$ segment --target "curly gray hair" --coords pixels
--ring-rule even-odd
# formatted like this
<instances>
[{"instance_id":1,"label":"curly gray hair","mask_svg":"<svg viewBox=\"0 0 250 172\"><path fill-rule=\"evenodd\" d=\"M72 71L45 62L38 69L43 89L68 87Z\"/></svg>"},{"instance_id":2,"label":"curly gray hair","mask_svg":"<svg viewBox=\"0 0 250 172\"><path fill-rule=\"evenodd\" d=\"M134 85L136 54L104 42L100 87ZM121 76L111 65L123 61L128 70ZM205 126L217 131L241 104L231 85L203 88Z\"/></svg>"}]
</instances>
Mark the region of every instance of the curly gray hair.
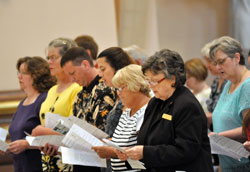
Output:
<instances>
[{"instance_id":1,"label":"curly gray hair","mask_svg":"<svg viewBox=\"0 0 250 172\"><path fill-rule=\"evenodd\" d=\"M163 73L166 79L172 79L173 75L174 76L176 77L175 86L176 88L185 84L186 80L186 74L184 66L184 62L182 58L177 52L166 49L160 50L162 51L157 52L152 56L142 65L142 69L143 73L144 73L149 70L151 72L155 74Z\"/></svg>"}]
</instances>

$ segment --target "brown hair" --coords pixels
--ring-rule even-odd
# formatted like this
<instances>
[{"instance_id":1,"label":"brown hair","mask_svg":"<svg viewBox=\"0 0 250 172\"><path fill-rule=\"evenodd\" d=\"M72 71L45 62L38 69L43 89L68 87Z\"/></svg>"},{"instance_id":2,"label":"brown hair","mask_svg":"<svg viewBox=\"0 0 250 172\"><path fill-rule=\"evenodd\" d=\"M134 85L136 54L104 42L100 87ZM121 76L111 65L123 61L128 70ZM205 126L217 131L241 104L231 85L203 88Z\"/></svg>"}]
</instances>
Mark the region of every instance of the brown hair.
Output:
<instances>
[{"instance_id":1,"label":"brown hair","mask_svg":"<svg viewBox=\"0 0 250 172\"><path fill-rule=\"evenodd\" d=\"M242 132L247 138L247 134L246 131L248 127L250 124L250 111L249 109L245 115L244 114L242 125Z\"/></svg>"},{"instance_id":2,"label":"brown hair","mask_svg":"<svg viewBox=\"0 0 250 172\"><path fill-rule=\"evenodd\" d=\"M87 50L89 49L90 53L91 51L91 56L93 60L96 60L98 51L98 46L96 42L92 36L86 35L81 35L83 36L79 36L74 40L79 47L82 47Z\"/></svg>"},{"instance_id":3,"label":"brown hair","mask_svg":"<svg viewBox=\"0 0 250 172\"><path fill-rule=\"evenodd\" d=\"M124 51L123 50L122 48L118 47L110 47L110 48L103 50L98 56L98 58L102 58L104 57L107 62L115 71L116 72L120 69L130 64L136 64L134 60Z\"/></svg>"},{"instance_id":4,"label":"brown hair","mask_svg":"<svg viewBox=\"0 0 250 172\"><path fill-rule=\"evenodd\" d=\"M31 76L33 80L33 87L40 93L47 91L54 85L56 84L56 79L50 74L49 65L47 61L41 57L36 56L34 57L26 57L20 58L17 62L16 67L19 72L21 64L25 64L26 72L31 75Z\"/></svg>"},{"instance_id":5,"label":"brown hair","mask_svg":"<svg viewBox=\"0 0 250 172\"><path fill-rule=\"evenodd\" d=\"M202 81L206 80L207 76L208 76L208 72L206 67L202 61L202 60L198 58L194 58L194 59L189 60L185 63L185 67L186 73L187 75L191 76L200 81Z\"/></svg>"}]
</instances>

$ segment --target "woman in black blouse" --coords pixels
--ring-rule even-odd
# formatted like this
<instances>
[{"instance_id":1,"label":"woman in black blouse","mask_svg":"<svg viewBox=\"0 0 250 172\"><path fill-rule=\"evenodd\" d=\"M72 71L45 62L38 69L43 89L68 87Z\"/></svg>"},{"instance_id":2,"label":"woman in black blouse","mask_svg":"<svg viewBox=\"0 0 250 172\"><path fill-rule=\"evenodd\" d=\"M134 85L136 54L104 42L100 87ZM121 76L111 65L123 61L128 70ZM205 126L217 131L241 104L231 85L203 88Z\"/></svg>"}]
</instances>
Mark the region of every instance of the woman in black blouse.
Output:
<instances>
[{"instance_id":1,"label":"woman in black blouse","mask_svg":"<svg viewBox=\"0 0 250 172\"><path fill-rule=\"evenodd\" d=\"M187 88L183 86L186 80L186 76L184 66L184 62L179 54L171 50L163 49L152 56L142 65L142 70L146 77L151 88L155 95L155 97L151 99L146 110L143 123L137 138L138 145L127 149L124 154L118 153L120 158L123 159L129 158L143 161L148 171L167 172L184 171L211 172L213 171L212 166L209 139L207 135L207 120L201 106L195 97Z\"/></svg>"}]
</instances>

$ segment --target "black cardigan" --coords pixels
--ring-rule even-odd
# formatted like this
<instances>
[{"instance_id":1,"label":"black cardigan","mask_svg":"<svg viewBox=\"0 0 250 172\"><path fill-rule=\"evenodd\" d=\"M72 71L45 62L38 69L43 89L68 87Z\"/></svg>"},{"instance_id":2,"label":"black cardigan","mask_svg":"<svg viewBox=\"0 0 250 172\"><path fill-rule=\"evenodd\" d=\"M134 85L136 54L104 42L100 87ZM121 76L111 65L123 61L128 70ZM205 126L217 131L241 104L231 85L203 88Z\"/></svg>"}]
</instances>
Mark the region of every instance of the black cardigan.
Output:
<instances>
[{"instance_id":1,"label":"black cardigan","mask_svg":"<svg viewBox=\"0 0 250 172\"><path fill-rule=\"evenodd\" d=\"M212 172L213 170L212 166L210 145L207 133L207 120L204 112L201 106L193 94L185 87L183 86L177 88L171 97L165 101L163 101L154 97L150 101L145 112L144 121L137 138L138 145L144 145L143 154L143 161L147 169L146 171L153 172L170 172L180 170L190 172Z\"/></svg>"}]
</instances>

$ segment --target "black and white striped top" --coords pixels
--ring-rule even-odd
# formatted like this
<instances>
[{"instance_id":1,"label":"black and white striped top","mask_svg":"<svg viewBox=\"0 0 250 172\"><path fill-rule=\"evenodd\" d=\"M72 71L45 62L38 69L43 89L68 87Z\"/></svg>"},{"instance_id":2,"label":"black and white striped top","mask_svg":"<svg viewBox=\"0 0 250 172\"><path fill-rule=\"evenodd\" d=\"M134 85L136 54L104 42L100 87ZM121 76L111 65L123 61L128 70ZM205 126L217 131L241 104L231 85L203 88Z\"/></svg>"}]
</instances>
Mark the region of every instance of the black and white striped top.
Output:
<instances>
[{"instance_id":1,"label":"black and white striped top","mask_svg":"<svg viewBox=\"0 0 250 172\"><path fill-rule=\"evenodd\" d=\"M144 117L145 110L147 105L144 105L141 109L136 112L133 116L130 116L131 109L127 108L123 113L120 118L119 122L115 130L111 141L121 147L129 147L133 146L137 144L137 132L139 131L143 121ZM115 171L126 171L130 172L141 171L139 170L135 170L131 168L127 161L121 161L120 159L112 158L111 161L112 170Z\"/></svg>"}]
</instances>

